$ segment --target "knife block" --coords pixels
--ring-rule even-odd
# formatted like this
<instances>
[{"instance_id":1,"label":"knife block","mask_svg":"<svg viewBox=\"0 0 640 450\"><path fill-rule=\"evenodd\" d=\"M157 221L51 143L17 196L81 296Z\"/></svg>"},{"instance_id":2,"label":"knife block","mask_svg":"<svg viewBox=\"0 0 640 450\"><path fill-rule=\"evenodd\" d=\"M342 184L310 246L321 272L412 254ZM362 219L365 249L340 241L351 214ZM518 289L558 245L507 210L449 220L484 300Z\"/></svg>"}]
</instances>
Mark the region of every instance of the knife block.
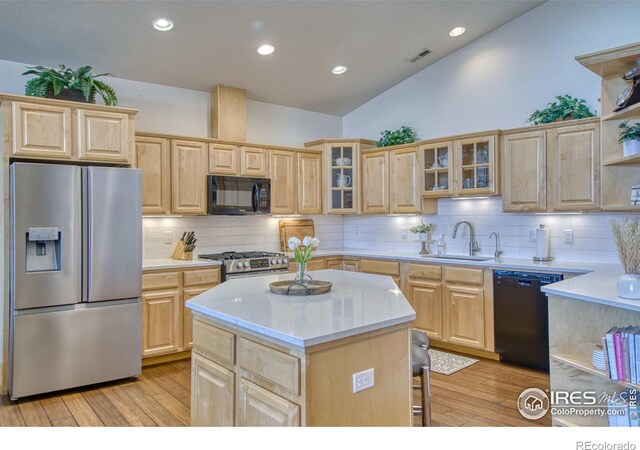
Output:
<instances>
[{"instance_id":1,"label":"knife block","mask_svg":"<svg viewBox=\"0 0 640 450\"><path fill-rule=\"evenodd\" d=\"M180 240L176 246L176 247L172 255L173 260L174 259L181 260L192 260L193 258L193 252L189 251L185 251L186 246L183 240Z\"/></svg>"}]
</instances>

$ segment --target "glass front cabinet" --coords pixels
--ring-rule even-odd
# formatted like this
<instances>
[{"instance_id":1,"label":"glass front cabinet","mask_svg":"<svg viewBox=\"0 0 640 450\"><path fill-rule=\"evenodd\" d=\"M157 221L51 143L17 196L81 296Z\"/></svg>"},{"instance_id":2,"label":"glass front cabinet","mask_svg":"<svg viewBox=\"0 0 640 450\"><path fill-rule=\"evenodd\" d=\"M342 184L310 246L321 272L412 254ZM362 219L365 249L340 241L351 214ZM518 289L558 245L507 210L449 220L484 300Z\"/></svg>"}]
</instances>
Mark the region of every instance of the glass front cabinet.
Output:
<instances>
[{"instance_id":1,"label":"glass front cabinet","mask_svg":"<svg viewBox=\"0 0 640 450\"><path fill-rule=\"evenodd\" d=\"M474 195L492 195L498 193L498 182L497 169L498 161L496 147L497 135L490 135L454 141L453 146L454 168L454 193L459 196Z\"/></svg>"},{"instance_id":2,"label":"glass front cabinet","mask_svg":"<svg viewBox=\"0 0 640 450\"><path fill-rule=\"evenodd\" d=\"M453 161L452 154L453 142L442 142L440 143L427 144L420 146L419 151L421 157L423 172L424 171L422 197L448 197L453 196Z\"/></svg>"}]
</instances>

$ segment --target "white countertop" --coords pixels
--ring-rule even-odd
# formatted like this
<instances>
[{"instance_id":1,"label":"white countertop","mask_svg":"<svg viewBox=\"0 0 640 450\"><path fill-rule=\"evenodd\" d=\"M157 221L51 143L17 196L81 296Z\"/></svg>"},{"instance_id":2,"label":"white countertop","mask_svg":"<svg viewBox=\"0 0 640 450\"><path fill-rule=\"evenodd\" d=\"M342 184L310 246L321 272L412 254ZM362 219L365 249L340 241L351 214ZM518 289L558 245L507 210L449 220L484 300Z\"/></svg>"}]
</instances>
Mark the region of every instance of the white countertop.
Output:
<instances>
[{"instance_id":1,"label":"white countertop","mask_svg":"<svg viewBox=\"0 0 640 450\"><path fill-rule=\"evenodd\" d=\"M496 269L559 273L587 273L591 272L618 273L621 269L620 264L593 263L589 262L553 260L549 262L534 262L532 258L506 258L492 259L485 261L472 261L443 259L420 255L416 252L401 252L344 248L331 250L317 250L312 254L317 257L338 256L346 256L382 259L403 260L441 265L462 265Z\"/></svg>"},{"instance_id":2,"label":"white countertop","mask_svg":"<svg viewBox=\"0 0 640 450\"><path fill-rule=\"evenodd\" d=\"M291 274L276 275L230 280L187 301L186 306L196 312L223 322L229 325L257 333L267 338L298 347L306 347L388 327L397 324L414 321L416 314L390 277L384 276L333 270L309 272L313 278L333 282L333 287L329 293L311 296L287 296L272 294L267 286L270 282L280 280L291 280Z\"/></svg>"},{"instance_id":3,"label":"white countertop","mask_svg":"<svg viewBox=\"0 0 640 450\"><path fill-rule=\"evenodd\" d=\"M143 270L179 269L210 266L220 266L222 262L217 261L193 259L194 260L177 260L169 258L163 259L145 259L142 266Z\"/></svg>"}]
</instances>

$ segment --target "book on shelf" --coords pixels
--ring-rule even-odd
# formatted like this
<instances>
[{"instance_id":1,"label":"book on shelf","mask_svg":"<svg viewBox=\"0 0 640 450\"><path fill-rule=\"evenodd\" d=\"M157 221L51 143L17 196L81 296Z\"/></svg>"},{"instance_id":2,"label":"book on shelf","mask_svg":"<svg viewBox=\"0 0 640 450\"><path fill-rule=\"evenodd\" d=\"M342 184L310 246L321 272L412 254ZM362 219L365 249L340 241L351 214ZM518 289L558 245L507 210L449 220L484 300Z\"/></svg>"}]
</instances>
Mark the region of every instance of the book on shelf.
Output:
<instances>
[{"instance_id":1,"label":"book on shelf","mask_svg":"<svg viewBox=\"0 0 640 450\"><path fill-rule=\"evenodd\" d=\"M634 384L640 384L640 326L628 326L624 327L612 327L603 337L603 350L605 357L605 363L607 376L613 380L626 382Z\"/></svg>"},{"instance_id":2,"label":"book on shelf","mask_svg":"<svg viewBox=\"0 0 640 450\"><path fill-rule=\"evenodd\" d=\"M640 427L640 409L637 400L637 394L634 388L615 395L607 400L607 415L609 427Z\"/></svg>"}]
</instances>

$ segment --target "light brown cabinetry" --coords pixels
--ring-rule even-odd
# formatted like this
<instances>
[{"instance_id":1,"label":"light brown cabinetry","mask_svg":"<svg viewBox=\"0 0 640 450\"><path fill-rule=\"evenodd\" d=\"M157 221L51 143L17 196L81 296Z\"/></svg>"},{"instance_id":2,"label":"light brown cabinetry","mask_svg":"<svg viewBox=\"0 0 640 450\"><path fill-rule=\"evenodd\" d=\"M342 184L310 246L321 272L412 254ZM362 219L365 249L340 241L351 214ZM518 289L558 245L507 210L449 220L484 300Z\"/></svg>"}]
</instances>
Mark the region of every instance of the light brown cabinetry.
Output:
<instances>
[{"instance_id":1,"label":"light brown cabinetry","mask_svg":"<svg viewBox=\"0 0 640 450\"><path fill-rule=\"evenodd\" d=\"M271 150L271 178L272 182L271 187L271 210L272 214L295 214L297 210L297 180L296 153L287 151L275 150Z\"/></svg>"},{"instance_id":2,"label":"light brown cabinetry","mask_svg":"<svg viewBox=\"0 0 640 450\"><path fill-rule=\"evenodd\" d=\"M46 160L62 160L109 163L123 165L129 164L133 158L135 125L134 118L136 110L33 97L2 95L0 99L6 136L4 142L12 157Z\"/></svg>"},{"instance_id":3,"label":"light brown cabinetry","mask_svg":"<svg viewBox=\"0 0 640 450\"><path fill-rule=\"evenodd\" d=\"M389 152L384 150L363 154L362 159L362 212L365 214L386 214L390 212L389 201Z\"/></svg>"},{"instance_id":4,"label":"light brown cabinetry","mask_svg":"<svg viewBox=\"0 0 640 450\"><path fill-rule=\"evenodd\" d=\"M427 197L449 197L454 195L453 171L453 142L449 141L424 144L419 147L419 151L421 158L423 171L422 196Z\"/></svg>"},{"instance_id":5,"label":"light brown cabinetry","mask_svg":"<svg viewBox=\"0 0 640 450\"><path fill-rule=\"evenodd\" d=\"M235 426L235 373L197 354L193 354L192 361L191 421L191 426Z\"/></svg>"},{"instance_id":6,"label":"light brown cabinetry","mask_svg":"<svg viewBox=\"0 0 640 450\"><path fill-rule=\"evenodd\" d=\"M262 148L241 146L240 151L240 175L248 177L268 177L268 153L266 149Z\"/></svg>"},{"instance_id":7,"label":"light brown cabinetry","mask_svg":"<svg viewBox=\"0 0 640 450\"><path fill-rule=\"evenodd\" d=\"M454 193L461 196L474 195L493 195L498 193L498 178L497 165L498 161L497 142L497 134L473 137L453 141Z\"/></svg>"},{"instance_id":8,"label":"light brown cabinetry","mask_svg":"<svg viewBox=\"0 0 640 450\"><path fill-rule=\"evenodd\" d=\"M93 110L77 109L78 159L83 160L113 162L128 162L130 158L130 141L135 133L129 132L129 122L127 114Z\"/></svg>"},{"instance_id":9,"label":"light brown cabinetry","mask_svg":"<svg viewBox=\"0 0 640 450\"><path fill-rule=\"evenodd\" d=\"M359 262L359 271L365 273L384 275L391 276L399 287L401 283L400 278L400 263L396 261L365 259L361 259Z\"/></svg>"},{"instance_id":10,"label":"light brown cabinetry","mask_svg":"<svg viewBox=\"0 0 640 450\"><path fill-rule=\"evenodd\" d=\"M143 214L167 214L171 212L171 178L170 167L171 167L169 143L168 139L149 137L137 137L135 146L136 152L136 167L142 170L142 206Z\"/></svg>"},{"instance_id":11,"label":"light brown cabinetry","mask_svg":"<svg viewBox=\"0 0 640 450\"><path fill-rule=\"evenodd\" d=\"M172 140L171 145L172 196L172 214L206 214L206 175L208 171L208 160L207 147L205 143L196 141Z\"/></svg>"},{"instance_id":12,"label":"light brown cabinetry","mask_svg":"<svg viewBox=\"0 0 640 450\"><path fill-rule=\"evenodd\" d=\"M502 139L503 206L503 210L512 212L579 211L600 209L600 134L597 119L583 120L533 127L535 129L520 129L505 133Z\"/></svg>"},{"instance_id":13,"label":"light brown cabinetry","mask_svg":"<svg viewBox=\"0 0 640 450\"><path fill-rule=\"evenodd\" d=\"M239 148L235 145L219 143L209 143L209 173L219 175L227 175L234 176L239 173Z\"/></svg>"},{"instance_id":14,"label":"light brown cabinetry","mask_svg":"<svg viewBox=\"0 0 640 450\"><path fill-rule=\"evenodd\" d=\"M551 197L550 209L554 211L581 210L600 209L600 143L599 124L593 122L592 124L561 127L550 130L548 138L549 186Z\"/></svg>"},{"instance_id":15,"label":"light brown cabinetry","mask_svg":"<svg viewBox=\"0 0 640 450\"><path fill-rule=\"evenodd\" d=\"M297 152L298 187L298 213L303 214L321 214L323 210L322 203L322 153Z\"/></svg>"},{"instance_id":16,"label":"light brown cabinetry","mask_svg":"<svg viewBox=\"0 0 640 450\"><path fill-rule=\"evenodd\" d=\"M390 212L396 214L411 214L420 212L420 167L418 153L416 146L411 148L399 149L390 151L389 156L389 192L390 200L389 202Z\"/></svg>"},{"instance_id":17,"label":"light brown cabinetry","mask_svg":"<svg viewBox=\"0 0 640 450\"><path fill-rule=\"evenodd\" d=\"M505 134L502 139L503 183L503 211L546 211L547 206L546 139L546 131L533 131L513 134Z\"/></svg>"},{"instance_id":18,"label":"light brown cabinetry","mask_svg":"<svg viewBox=\"0 0 640 450\"><path fill-rule=\"evenodd\" d=\"M431 339L443 340L442 290L441 284L442 270L440 266L416 264L410 263L408 266L408 278L406 286L406 292L407 298L416 312L416 319L414 322L414 327L425 331Z\"/></svg>"},{"instance_id":19,"label":"light brown cabinetry","mask_svg":"<svg viewBox=\"0 0 640 450\"><path fill-rule=\"evenodd\" d=\"M71 108L67 107L18 102L12 102L13 138L12 156L72 159L72 141Z\"/></svg>"},{"instance_id":20,"label":"light brown cabinetry","mask_svg":"<svg viewBox=\"0 0 640 450\"><path fill-rule=\"evenodd\" d=\"M444 320L443 333L444 340L450 343L481 349L485 348L484 292L482 284L483 280L483 269L444 267L443 301L443 316Z\"/></svg>"},{"instance_id":21,"label":"light brown cabinetry","mask_svg":"<svg viewBox=\"0 0 640 450\"><path fill-rule=\"evenodd\" d=\"M143 275L142 290L143 318L142 322L143 330L143 358L162 356L189 350L192 346L193 335L191 314L191 310L184 306L186 301L212 288L220 282L220 267L215 267L178 270L166 270L144 271Z\"/></svg>"},{"instance_id":22,"label":"light brown cabinetry","mask_svg":"<svg viewBox=\"0 0 640 450\"><path fill-rule=\"evenodd\" d=\"M285 426L289 427L300 426L300 406L293 403L245 379L241 379L239 389L239 406L238 425L249 427L280 426Z\"/></svg>"}]
</instances>

